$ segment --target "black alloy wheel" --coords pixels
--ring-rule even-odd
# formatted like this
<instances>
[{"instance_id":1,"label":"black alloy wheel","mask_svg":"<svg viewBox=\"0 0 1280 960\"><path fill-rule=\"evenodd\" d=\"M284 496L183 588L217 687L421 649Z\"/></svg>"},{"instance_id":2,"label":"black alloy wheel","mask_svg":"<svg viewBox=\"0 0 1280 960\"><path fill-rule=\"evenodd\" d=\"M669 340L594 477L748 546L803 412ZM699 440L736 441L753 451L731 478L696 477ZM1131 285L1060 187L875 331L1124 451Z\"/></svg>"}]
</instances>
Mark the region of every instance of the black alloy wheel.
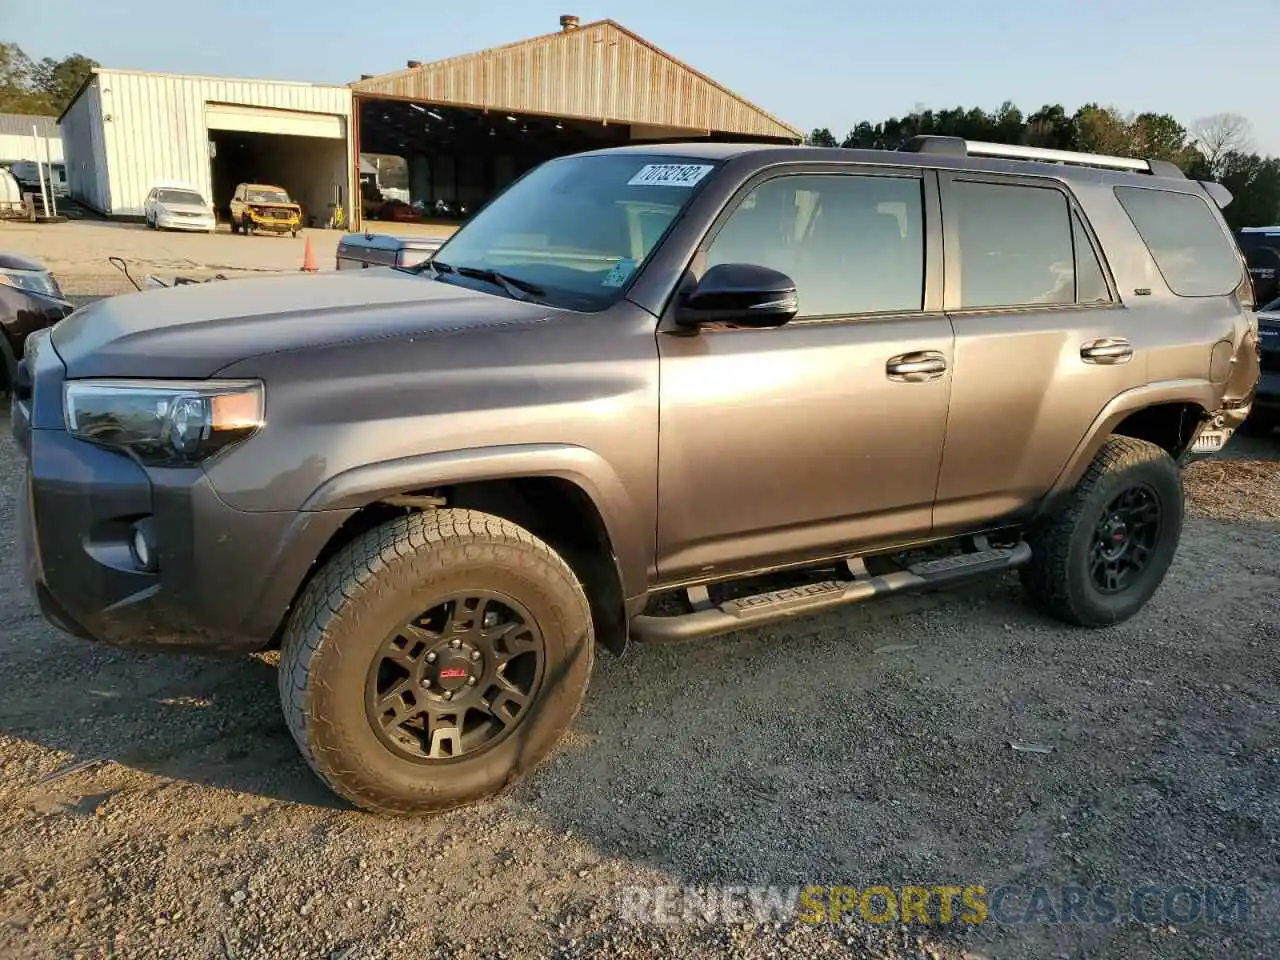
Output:
<instances>
[{"instance_id":1,"label":"black alloy wheel","mask_svg":"<svg viewBox=\"0 0 1280 960\"><path fill-rule=\"evenodd\" d=\"M516 729L540 691L546 664L545 642L531 614L514 599L493 592L473 590L445 598L386 637L371 664L365 690L366 716L381 741L398 756L418 762L446 762L468 757L496 745Z\"/></svg>"},{"instance_id":2,"label":"black alloy wheel","mask_svg":"<svg viewBox=\"0 0 1280 960\"><path fill-rule=\"evenodd\" d=\"M1105 594L1116 594L1128 589L1146 570L1159 540L1162 516L1159 498L1149 486L1142 484L1127 489L1109 503L1096 525L1089 555L1090 574L1096 589Z\"/></svg>"}]
</instances>

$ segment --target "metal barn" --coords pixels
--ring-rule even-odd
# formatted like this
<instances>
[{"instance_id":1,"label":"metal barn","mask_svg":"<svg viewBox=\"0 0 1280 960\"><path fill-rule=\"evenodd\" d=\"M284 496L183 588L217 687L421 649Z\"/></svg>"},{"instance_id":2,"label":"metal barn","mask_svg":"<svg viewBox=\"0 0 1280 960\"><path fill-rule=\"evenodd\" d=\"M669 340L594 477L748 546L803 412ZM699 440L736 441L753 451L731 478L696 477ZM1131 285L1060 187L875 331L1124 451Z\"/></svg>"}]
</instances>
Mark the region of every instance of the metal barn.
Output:
<instances>
[{"instance_id":1,"label":"metal barn","mask_svg":"<svg viewBox=\"0 0 1280 960\"><path fill-rule=\"evenodd\" d=\"M91 208L110 217L141 218L146 195L158 182L177 181L192 185L210 199L223 216L236 184L248 180L283 186L303 207L307 221L324 224L337 204L347 210L356 187L356 155L350 134L351 94L349 87L273 81L209 78L95 68L61 118L70 194Z\"/></svg>"}]
</instances>

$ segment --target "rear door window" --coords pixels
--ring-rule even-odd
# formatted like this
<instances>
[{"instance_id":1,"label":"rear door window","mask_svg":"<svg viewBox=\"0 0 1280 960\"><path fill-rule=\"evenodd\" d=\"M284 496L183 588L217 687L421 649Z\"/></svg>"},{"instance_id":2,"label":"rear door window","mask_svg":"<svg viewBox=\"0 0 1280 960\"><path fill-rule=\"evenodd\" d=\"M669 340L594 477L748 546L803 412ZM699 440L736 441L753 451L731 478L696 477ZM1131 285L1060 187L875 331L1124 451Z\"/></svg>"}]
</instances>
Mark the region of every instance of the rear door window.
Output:
<instances>
[{"instance_id":1,"label":"rear door window","mask_svg":"<svg viewBox=\"0 0 1280 960\"><path fill-rule=\"evenodd\" d=\"M1066 195L1054 187L955 179L948 183L944 199L944 228L959 244L959 309L987 309L1032 306L1062 306L1077 303L1076 248L1078 240L1088 269L1082 292L1085 303L1108 299L1105 282L1083 229L1076 222Z\"/></svg>"},{"instance_id":2,"label":"rear door window","mask_svg":"<svg viewBox=\"0 0 1280 960\"><path fill-rule=\"evenodd\" d=\"M1114 192L1148 249L1165 282L1176 295L1184 297L1222 296L1235 292L1242 279L1239 253L1204 200L1192 194L1141 187L1115 187Z\"/></svg>"}]
</instances>

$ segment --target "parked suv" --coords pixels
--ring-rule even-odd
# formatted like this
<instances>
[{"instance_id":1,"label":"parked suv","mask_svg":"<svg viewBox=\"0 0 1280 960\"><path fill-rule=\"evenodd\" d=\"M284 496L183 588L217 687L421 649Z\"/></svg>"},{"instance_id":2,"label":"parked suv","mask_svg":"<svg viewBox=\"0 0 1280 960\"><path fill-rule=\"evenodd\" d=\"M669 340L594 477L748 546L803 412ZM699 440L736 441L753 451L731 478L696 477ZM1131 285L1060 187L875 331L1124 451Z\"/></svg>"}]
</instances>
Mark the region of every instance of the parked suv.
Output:
<instances>
[{"instance_id":1,"label":"parked suv","mask_svg":"<svg viewBox=\"0 0 1280 960\"><path fill-rule=\"evenodd\" d=\"M629 638L694 640L872 598L1018 568L1031 600L1065 622L1102 628L1135 615L1159 587L1177 548L1184 510L1179 462L1218 447L1247 416L1258 376L1257 329L1246 266L1218 210L1231 197L1164 164L923 138L896 152L717 144L627 147L555 159L524 175L420 265L192 286L99 300L29 342L13 427L28 460L23 539L28 577L46 618L83 638L143 648L243 652L281 644L279 682L286 722L308 763L330 787L359 806L379 811L436 811L500 792L550 753L583 702L597 645L619 654Z\"/></svg>"},{"instance_id":2,"label":"parked suv","mask_svg":"<svg viewBox=\"0 0 1280 960\"><path fill-rule=\"evenodd\" d=\"M1270 434L1280 423L1280 297L1258 309L1260 346L1261 376L1249 419L1240 428L1260 435Z\"/></svg>"}]
</instances>

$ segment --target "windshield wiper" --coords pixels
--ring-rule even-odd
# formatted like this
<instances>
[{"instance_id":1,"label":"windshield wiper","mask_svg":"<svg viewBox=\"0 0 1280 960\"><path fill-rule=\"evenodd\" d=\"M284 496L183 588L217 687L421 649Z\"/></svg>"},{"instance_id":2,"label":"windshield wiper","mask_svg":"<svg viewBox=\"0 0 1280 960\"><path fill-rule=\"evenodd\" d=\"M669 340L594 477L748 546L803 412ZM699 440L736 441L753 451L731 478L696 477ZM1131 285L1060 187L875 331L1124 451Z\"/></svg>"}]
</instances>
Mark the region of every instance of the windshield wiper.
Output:
<instances>
[{"instance_id":1,"label":"windshield wiper","mask_svg":"<svg viewBox=\"0 0 1280 960\"><path fill-rule=\"evenodd\" d=\"M522 279L489 269L469 267L450 268L459 275L481 280L501 286L515 299L528 300L529 296L538 297L545 295L545 289Z\"/></svg>"},{"instance_id":2,"label":"windshield wiper","mask_svg":"<svg viewBox=\"0 0 1280 960\"><path fill-rule=\"evenodd\" d=\"M427 260L408 268L400 267L396 269L406 270L411 273L420 274L430 271L439 274L453 273L454 269L451 265L429 258Z\"/></svg>"}]
</instances>

